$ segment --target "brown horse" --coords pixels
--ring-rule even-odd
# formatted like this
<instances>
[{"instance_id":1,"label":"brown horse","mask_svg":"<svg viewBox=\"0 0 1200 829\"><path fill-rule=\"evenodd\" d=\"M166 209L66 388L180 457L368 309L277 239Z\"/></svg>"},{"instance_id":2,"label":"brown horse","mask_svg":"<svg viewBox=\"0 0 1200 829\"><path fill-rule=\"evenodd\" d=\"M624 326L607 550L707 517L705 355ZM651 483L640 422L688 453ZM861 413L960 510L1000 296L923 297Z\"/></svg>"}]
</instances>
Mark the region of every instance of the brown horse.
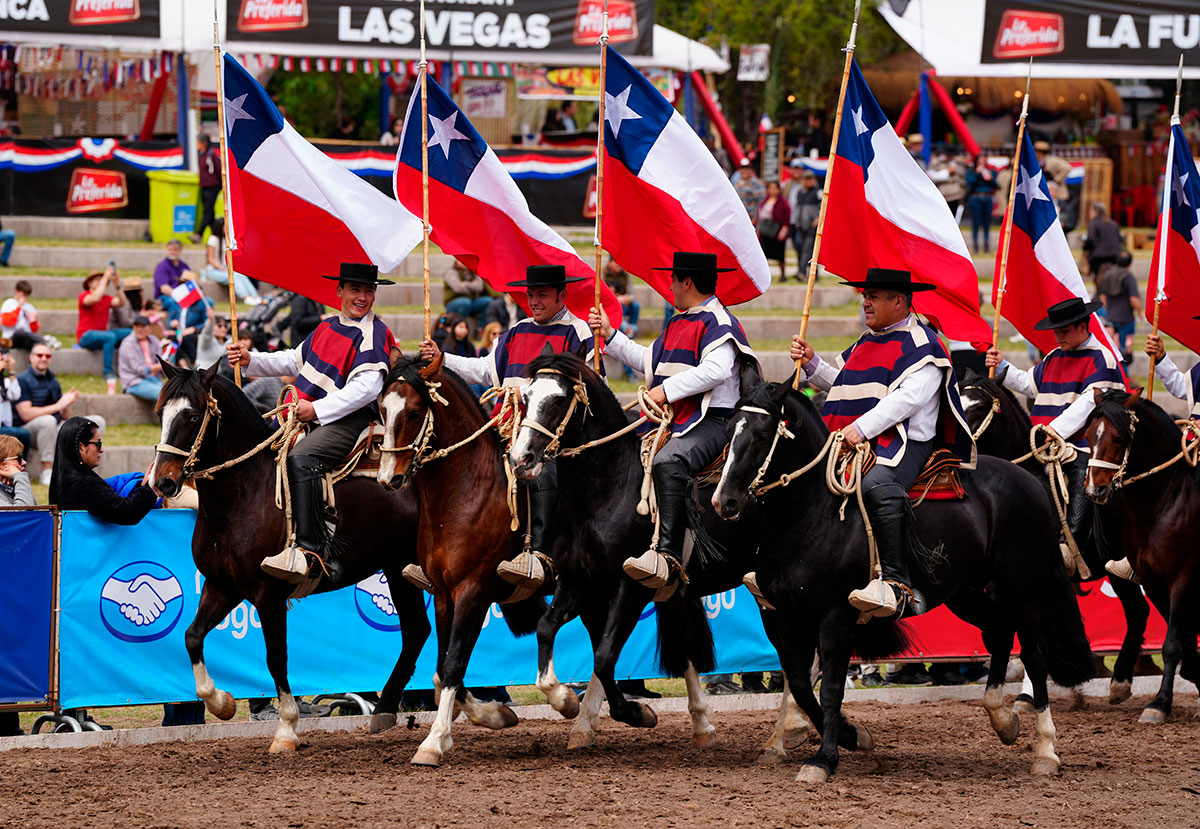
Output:
<instances>
[{"instance_id":1,"label":"brown horse","mask_svg":"<svg viewBox=\"0 0 1200 829\"><path fill-rule=\"evenodd\" d=\"M203 661L203 639L244 598L254 605L261 620L268 668L278 690L280 721L270 751L296 751L298 742L295 730L299 712L287 679L286 603L295 586L265 575L260 569L260 560L284 547L288 533L284 515L275 505L275 452L261 450L237 465L196 480L199 503L192 545L194 563L205 578L195 617L184 638L193 667L198 695L213 715L228 721L237 709L231 694L216 688ZM316 593L351 585L383 569L402 630L403 649L383 690L371 724L372 733L394 725L400 698L430 631L423 595L401 576L402 568L412 560L417 506L408 492L388 492L368 478L355 477L339 482L334 493L341 520L331 541L343 551L344 569L341 582L320 581ZM161 440L155 456L155 486L166 496L176 495L192 473L239 457L273 437L270 429L239 388L218 374L216 365L206 371L187 371L162 363L166 381L155 408L162 420Z\"/></svg>"},{"instance_id":2,"label":"brown horse","mask_svg":"<svg viewBox=\"0 0 1200 829\"><path fill-rule=\"evenodd\" d=\"M1087 426L1086 436L1092 451L1087 478L1086 495L1100 505L1113 501L1124 511L1124 548L1151 601L1168 623L1163 646L1164 673L1158 693L1142 712L1140 723L1163 723L1171 713L1175 672L1194 682L1200 682L1200 663L1196 648L1200 614L1200 558L1196 551L1196 540L1200 535L1200 478L1196 469L1194 437L1183 436L1171 417L1155 404L1140 398L1141 388L1130 394L1120 390L1095 393L1096 404Z\"/></svg>"},{"instance_id":3,"label":"brown horse","mask_svg":"<svg viewBox=\"0 0 1200 829\"><path fill-rule=\"evenodd\" d=\"M519 553L522 537L511 529L507 479L502 463L503 451L495 429L484 428L488 420L470 388L456 375L443 367L440 356L432 365L416 357L397 357L386 380L380 404L384 422L384 453L378 480L386 486L399 487L408 482L418 502L417 557L433 587L438 643L437 673L433 679L439 696L437 716L430 732L411 761L415 765L438 766L452 744L451 724L461 705L473 723L499 729L517 724L517 716L507 705L478 702L463 685L465 671L489 607L510 595L514 588L495 573L498 563ZM505 606L504 619L515 635L532 634L547 605L542 597L536 596ZM567 716L574 716L579 706L570 692L554 695L550 703ZM438 459L427 460L428 454L461 443L461 447Z\"/></svg>"}]
</instances>

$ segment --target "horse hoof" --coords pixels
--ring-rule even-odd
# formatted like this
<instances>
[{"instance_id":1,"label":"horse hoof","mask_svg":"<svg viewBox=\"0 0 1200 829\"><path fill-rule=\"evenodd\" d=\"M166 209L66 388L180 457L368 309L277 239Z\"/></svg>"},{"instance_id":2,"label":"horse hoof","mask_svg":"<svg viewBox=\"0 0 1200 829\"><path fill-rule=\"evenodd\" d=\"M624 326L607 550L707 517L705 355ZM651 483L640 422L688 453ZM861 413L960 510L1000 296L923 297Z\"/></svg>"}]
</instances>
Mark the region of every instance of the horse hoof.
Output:
<instances>
[{"instance_id":1,"label":"horse hoof","mask_svg":"<svg viewBox=\"0 0 1200 829\"><path fill-rule=\"evenodd\" d=\"M1035 709L1032 698L1026 694L1021 694L1014 700L1013 709L1014 714L1025 713L1035 713Z\"/></svg>"},{"instance_id":2,"label":"horse hoof","mask_svg":"<svg viewBox=\"0 0 1200 829\"><path fill-rule=\"evenodd\" d=\"M827 771L820 766L812 765L804 765L795 777L795 782L801 783L812 786L819 785L825 783L829 776Z\"/></svg>"},{"instance_id":3,"label":"horse hoof","mask_svg":"<svg viewBox=\"0 0 1200 829\"><path fill-rule=\"evenodd\" d=\"M1166 722L1167 718L1167 714L1159 709L1150 707L1146 707L1143 711L1139 718L1139 723L1146 724L1162 724Z\"/></svg>"},{"instance_id":4,"label":"horse hoof","mask_svg":"<svg viewBox=\"0 0 1200 829\"><path fill-rule=\"evenodd\" d=\"M572 719L576 718L580 710L579 698L575 693L568 691L565 697L561 709L557 712L565 719Z\"/></svg>"},{"instance_id":5,"label":"horse hoof","mask_svg":"<svg viewBox=\"0 0 1200 829\"><path fill-rule=\"evenodd\" d=\"M1059 763L1053 759L1047 758L1036 758L1033 763L1031 769L1031 774L1039 776L1052 776L1058 774L1059 770Z\"/></svg>"},{"instance_id":6,"label":"horse hoof","mask_svg":"<svg viewBox=\"0 0 1200 829\"><path fill-rule=\"evenodd\" d=\"M810 727L806 725L805 726L786 732L784 738L784 747L785 751L791 751L809 742L816 732Z\"/></svg>"},{"instance_id":7,"label":"horse hoof","mask_svg":"<svg viewBox=\"0 0 1200 829\"><path fill-rule=\"evenodd\" d=\"M715 745L717 741L715 729L710 731L698 734L694 734L692 738L692 745L694 749L701 750L705 750L710 748Z\"/></svg>"},{"instance_id":8,"label":"horse hoof","mask_svg":"<svg viewBox=\"0 0 1200 829\"><path fill-rule=\"evenodd\" d=\"M500 723L497 729L505 729L517 725L519 721L517 714L508 706L502 704L498 706L497 711Z\"/></svg>"},{"instance_id":9,"label":"horse hoof","mask_svg":"<svg viewBox=\"0 0 1200 829\"><path fill-rule=\"evenodd\" d=\"M657 714L647 705L643 704L639 704L641 716L641 722L640 727L647 728L652 728L657 726L658 722Z\"/></svg>"},{"instance_id":10,"label":"horse hoof","mask_svg":"<svg viewBox=\"0 0 1200 829\"><path fill-rule=\"evenodd\" d=\"M591 747L595 742L595 736L594 732L588 731L572 731L569 737L568 744L568 750L573 750Z\"/></svg>"},{"instance_id":11,"label":"horse hoof","mask_svg":"<svg viewBox=\"0 0 1200 829\"><path fill-rule=\"evenodd\" d=\"M757 762L762 765L777 765L783 763L786 759L786 753L772 747L763 749L757 758Z\"/></svg>"},{"instance_id":12,"label":"horse hoof","mask_svg":"<svg viewBox=\"0 0 1200 829\"><path fill-rule=\"evenodd\" d=\"M206 707L211 714L221 720L226 721L232 719L236 712L236 702L230 693L223 691L219 691L213 700L206 701Z\"/></svg>"},{"instance_id":13,"label":"horse hoof","mask_svg":"<svg viewBox=\"0 0 1200 829\"><path fill-rule=\"evenodd\" d=\"M857 745L856 750L862 752L869 752L874 750L875 746L875 742L871 733L866 726L859 724L853 724L857 734Z\"/></svg>"},{"instance_id":14,"label":"horse hoof","mask_svg":"<svg viewBox=\"0 0 1200 829\"><path fill-rule=\"evenodd\" d=\"M434 768L441 766L441 753L435 750L422 748L418 750L411 760L410 765Z\"/></svg>"},{"instance_id":15,"label":"horse hoof","mask_svg":"<svg viewBox=\"0 0 1200 829\"><path fill-rule=\"evenodd\" d=\"M1114 705L1119 704L1130 698L1132 694L1132 681L1126 681L1120 682L1114 681L1110 683L1109 694L1109 702Z\"/></svg>"},{"instance_id":16,"label":"horse hoof","mask_svg":"<svg viewBox=\"0 0 1200 829\"><path fill-rule=\"evenodd\" d=\"M1014 714L1006 726L996 732L1003 745L1011 745L1015 743L1020 733L1020 719L1018 715Z\"/></svg>"},{"instance_id":17,"label":"horse hoof","mask_svg":"<svg viewBox=\"0 0 1200 829\"><path fill-rule=\"evenodd\" d=\"M381 713L372 715L369 725L368 733L373 734L381 733L390 729L396 725L397 721L397 715L393 713Z\"/></svg>"},{"instance_id":18,"label":"horse hoof","mask_svg":"<svg viewBox=\"0 0 1200 829\"><path fill-rule=\"evenodd\" d=\"M273 754L286 753L293 753L297 751L298 747L298 740L287 738L275 738L270 746L269 753Z\"/></svg>"}]
</instances>

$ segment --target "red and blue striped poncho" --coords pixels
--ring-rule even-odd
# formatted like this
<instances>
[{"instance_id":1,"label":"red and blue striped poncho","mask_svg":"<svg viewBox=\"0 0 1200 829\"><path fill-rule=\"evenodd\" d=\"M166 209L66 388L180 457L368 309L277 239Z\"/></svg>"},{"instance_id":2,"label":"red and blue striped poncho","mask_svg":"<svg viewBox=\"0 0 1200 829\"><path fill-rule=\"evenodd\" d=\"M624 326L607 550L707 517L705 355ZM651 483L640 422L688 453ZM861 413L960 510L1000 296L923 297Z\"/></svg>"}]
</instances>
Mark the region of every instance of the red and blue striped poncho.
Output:
<instances>
[{"instance_id":1,"label":"red and blue striped poncho","mask_svg":"<svg viewBox=\"0 0 1200 829\"><path fill-rule=\"evenodd\" d=\"M593 333L586 323L564 308L561 313L548 323L540 324L529 318L520 321L498 338L492 354L492 386L511 385L522 385L528 381L525 375L526 366L542 353L547 346L556 354L579 351L581 346L586 350L585 359L591 364L594 354L595 345ZM604 374L603 363L600 374Z\"/></svg>"},{"instance_id":2,"label":"red and blue striped poncho","mask_svg":"<svg viewBox=\"0 0 1200 829\"><path fill-rule=\"evenodd\" d=\"M1095 389L1126 389L1127 385L1121 368L1112 352L1093 340L1077 348L1066 350L1059 348L1050 352L1031 372L1032 383L1036 393L1030 411L1032 423L1048 425L1067 410L1076 400L1085 395L1090 397ZM1081 429L1071 436L1062 436L1079 448L1087 448L1084 430Z\"/></svg>"},{"instance_id":3,"label":"red and blue striped poncho","mask_svg":"<svg viewBox=\"0 0 1200 829\"><path fill-rule=\"evenodd\" d=\"M829 391L821 415L831 431L839 430L852 423L875 407L882 398L897 388L904 379L925 365L936 365L943 373L938 419L933 441L935 449L948 448L959 458L965 468L974 468L976 459L975 446L965 419L949 357L933 329L918 320L914 314L910 325L880 334L868 331L839 357L839 374ZM871 440L879 464L895 467L903 457L908 439L908 421L904 420Z\"/></svg>"},{"instance_id":4,"label":"red and blue striped poncho","mask_svg":"<svg viewBox=\"0 0 1200 829\"><path fill-rule=\"evenodd\" d=\"M390 350L397 343L390 329L372 312L360 319L350 319L341 315L323 320L298 348L301 362L295 385L302 399L318 400L333 392L344 388L351 378L364 371L388 371Z\"/></svg>"},{"instance_id":5,"label":"red and blue striped poncho","mask_svg":"<svg viewBox=\"0 0 1200 829\"><path fill-rule=\"evenodd\" d=\"M714 299L710 302L676 313L648 351L645 375L652 378L650 388L658 387L668 378L698 366L711 351L727 341L731 341L737 350L750 359L757 359L740 323L720 302ZM673 435L684 435L703 419L708 410L712 395L711 390L702 395L696 395L672 403L674 414L671 430Z\"/></svg>"},{"instance_id":6,"label":"red and blue striped poncho","mask_svg":"<svg viewBox=\"0 0 1200 829\"><path fill-rule=\"evenodd\" d=\"M1191 419L1200 421L1200 362L1192 366L1188 374L1188 396L1187 401L1189 405L1189 415Z\"/></svg>"}]
</instances>

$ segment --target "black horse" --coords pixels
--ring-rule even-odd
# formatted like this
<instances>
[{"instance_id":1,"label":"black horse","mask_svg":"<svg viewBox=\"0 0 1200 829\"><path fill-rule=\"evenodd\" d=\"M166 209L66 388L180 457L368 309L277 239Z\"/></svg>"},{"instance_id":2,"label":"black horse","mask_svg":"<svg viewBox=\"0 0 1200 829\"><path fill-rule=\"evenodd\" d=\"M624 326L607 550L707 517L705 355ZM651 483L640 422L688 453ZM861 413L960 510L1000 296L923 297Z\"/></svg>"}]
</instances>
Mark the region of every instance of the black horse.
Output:
<instances>
[{"instance_id":1,"label":"black horse","mask_svg":"<svg viewBox=\"0 0 1200 829\"><path fill-rule=\"evenodd\" d=\"M1176 459L1181 451L1181 432L1169 415L1153 402L1140 399L1140 389L1131 394L1118 390L1096 393L1097 405L1089 419L1086 435L1094 454L1088 470L1087 495L1099 505L1118 501L1125 517L1124 536L1130 559L1151 600L1168 624L1163 646L1163 677L1158 693L1142 712L1141 723L1163 723L1171 713L1175 671L1188 680L1200 682L1200 663L1196 648L1200 617L1200 557L1196 552L1196 540L1200 532L1200 478L1195 467ZM1150 471L1165 464L1159 472Z\"/></svg>"},{"instance_id":2,"label":"black horse","mask_svg":"<svg viewBox=\"0 0 1200 829\"><path fill-rule=\"evenodd\" d=\"M1027 412L1010 390L1002 385L1007 366L994 380L968 369L961 385L961 396L969 428L978 433L977 446L979 453L1012 460L1028 454L1032 422ZM1131 697L1134 672L1155 672L1156 668L1148 655L1140 656L1149 614L1149 605L1140 588L1124 579L1112 578L1109 582L1122 607L1126 623L1126 632L1113 669L1109 690L1109 701L1115 705ZM1091 573L1091 580L1097 581L1105 577L1104 562L1092 533L1085 538L1077 539L1084 561ZM1039 478L1049 494L1049 480L1042 465L1030 457L1020 465Z\"/></svg>"},{"instance_id":3,"label":"black horse","mask_svg":"<svg viewBox=\"0 0 1200 829\"><path fill-rule=\"evenodd\" d=\"M278 690L280 721L270 751L296 751L298 710L287 679L287 602L295 586L263 574L259 562L283 547L289 534L283 512L275 506L275 453L261 450L241 463L196 481L199 503L192 545L194 563L205 578L195 617L184 637L196 679L197 693L214 717L232 719L237 705L229 693L216 688L203 661L203 642L208 633L240 602L247 598L259 612L265 644L267 665ZM370 728L374 733L395 724L400 698L431 629L421 593L401 576L403 566L415 560L416 508L411 492L387 492L370 478L351 477L336 485L336 501L341 520L333 540L343 552L344 570L341 582L320 581L316 592L326 592L354 584L383 569L402 630L402 651L382 691ZM203 469L237 458L271 436L271 430L238 387L217 373L217 365L203 371L187 371L162 363L166 381L155 409L162 419L161 445L186 453L194 449L196 466ZM155 455L154 474L156 488L166 496L176 495L191 472L183 455L160 450Z\"/></svg>"},{"instance_id":4,"label":"black horse","mask_svg":"<svg viewBox=\"0 0 1200 829\"><path fill-rule=\"evenodd\" d=\"M1019 718L1003 705L1003 683L1015 632L1021 639L1023 660L1034 687L1037 727L1032 772L1052 775L1059 767L1046 683L1048 673L1060 684L1076 685L1093 675L1091 655L1077 605L1056 544L1057 523L1037 479L1006 461L981 456L977 471L962 475L967 497L961 501L927 501L915 510L914 549L923 551L909 571L928 608L941 604L981 630L991 661L984 702L992 725L1005 744L1011 744L1019 734ZM896 629L896 622L874 620L860 626L846 596L868 579L867 539L862 520L853 514L839 521L840 496L831 495L819 468L757 497L763 518L763 543L759 556L758 583L767 600L779 610L780 657L801 706L811 694L806 659L817 646L825 677L840 677L846 672L859 628ZM799 469L819 455L830 433L810 401L787 383L761 385L743 396L730 423L731 445L713 503L723 516L735 518L747 507L751 487L774 444L775 448L764 477L768 482ZM802 782L822 782L837 769L843 683L823 682L820 707L808 715L822 718L822 745L797 776ZM782 419L792 434L776 441ZM903 647L903 636L894 635L895 653Z\"/></svg>"},{"instance_id":5,"label":"black horse","mask_svg":"<svg viewBox=\"0 0 1200 829\"><path fill-rule=\"evenodd\" d=\"M572 749L593 744L600 703L607 697L613 719L637 727L653 727L658 719L649 707L627 700L613 677L616 662L642 611L656 593L626 576L621 566L627 556L646 550L653 530L651 518L636 513L643 478L639 436L631 433L582 452L558 457L560 518L553 558L557 577L553 601L539 625L539 687L550 697L558 684L553 665L553 641L559 628L578 615L591 636L595 670L568 743ZM686 563L687 585L665 601L656 603L661 667L665 673L686 678L695 747L709 747L715 738L698 675L711 670L714 661L712 636L700 597L736 588L753 565L757 549L756 520L752 515L739 522L722 522L705 505L712 488L699 486L701 496L690 518L696 543ZM515 472L529 478L539 474L553 433L560 431L560 442L568 449L615 434L630 423L613 393L577 354L543 355L530 363L525 424L514 438L510 456ZM763 752L774 761L801 738L808 728L786 694L777 727ZM769 637L775 636L774 613L767 610L762 617ZM847 722L848 743L859 745L858 731ZM864 748L870 740L862 728Z\"/></svg>"}]
</instances>

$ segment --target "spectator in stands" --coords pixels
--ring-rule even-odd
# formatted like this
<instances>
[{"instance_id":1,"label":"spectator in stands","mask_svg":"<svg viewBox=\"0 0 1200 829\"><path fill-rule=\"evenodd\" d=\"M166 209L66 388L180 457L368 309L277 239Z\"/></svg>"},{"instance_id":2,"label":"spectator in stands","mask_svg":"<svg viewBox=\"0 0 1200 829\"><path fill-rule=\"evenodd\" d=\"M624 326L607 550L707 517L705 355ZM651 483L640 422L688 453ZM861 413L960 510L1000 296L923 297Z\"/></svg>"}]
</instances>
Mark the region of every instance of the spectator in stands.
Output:
<instances>
[{"instance_id":1,"label":"spectator in stands","mask_svg":"<svg viewBox=\"0 0 1200 829\"><path fill-rule=\"evenodd\" d=\"M217 315L211 306L207 306L206 312L207 318L197 340L196 359L196 368L205 369L219 361L227 365L228 361L223 359L226 355L226 345L229 341L229 321L223 316Z\"/></svg>"},{"instance_id":2,"label":"spectator in stands","mask_svg":"<svg viewBox=\"0 0 1200 829\"><path fill-rule=\"evenodd\" d=\"M9 435L0 435L0 508L9 507L24 507L36 505L29 476L25 470L25 460L21 443L17 438Z\"/></svg>"},{"instance_id":3,"label":"spectator in stands","mask_svg":"<svg viewBox=\"0 0 1200 829\"><path fill-rule=\"evenodd\" d=\"M440 316L433 325L433 329L431 337L435 344L437 344L440 350L446 350L449 346L447 342L450 338L452 321L458 320L458 316L447 313Z\"/></svg>"},{"instance_id":4,"label":"spectator in stands","mask_svg":"<svg viewBox=\"0 0 1200 829\"><path fill-rule=\"evenodd\" d=\"M9 230L4 230L0 225L0 266L9 267L9 260L16 236L15 231Z\"/></svg>"},{"instance_id":5,"label":"spectator in stands","mask_svg":"<svg viewBox=\"0 0 1200 829\"><path fill-rule=\"evenodd\" d=\"M823 194L814 172L806 168L800 174L799 186L793 185L788 192L788 203L791 210L791 234L793 246L797 254L799 266L799 274L802 281L808 273L815 243L816 228ZM793 162L793 175L796 171L798 160Z\"/></svg>"},{"instance_id":6,"label":"spectator in stands","mask_svg":"<svg viewBox=\"0 0 1200 829\"><path fill-rule=\"evenodd\" d=\"M357 124L353 117L346 115L341 118L336 129L330 137L334 139L349 141L357 141Z\"/></svg>"},{"instance_id":7,"label":"spectator in stands","mask_svg":"<svg viewBox=\"0 0 1200 829\"><path fill-rule=\"evenodd\" d=\"M6 299L0 307L0 337L10 339L12 347L20 349L30 349L34 344L44 342L44 338L39 333L40 325L36 309L29 300L33 292L32 284L26 280L19 280L14 287L13 297Z\"/></svg>"},{"instance_id":8,"label":"spectator in stands","mask_svg":"<svg viewBox=\"0 0 1200 829\"><path fill-rule=\"evenodd\" d=\"M316 328L321 322L325 313L325 306L320 303L296 293L290 303L290 314L279 323L279 329L290 328L292 347L298 347Z\"/></svg>"},{"instance_id":9,"label":"spectator in stands","mask_svg":"<svg viewBox=\"0 0 1200 829\"><path fill-rule=\"evenodd\" d=\"M574 117L576 110L576 102L573 100L568 100L563 103L561 114L562 128L565 131L576 131L579 130Z\"/></svg>"},{"instance_id":10,"label":"spectator in stands","mask_svg":"<svg viewBox=\"0 0 1200 829\"><path fill-rule=\"evenodd\" d=\"M151 333L160 338L160 340L166 337L166 332L169 325L169 316L164 311L161 299L147 299L143 307L143 313L149 321Z\"/></svg>"},{"instance_id":11,"label":"spectator in stands","mask_svg":"<svg viewBox=\"0 0 1200 829\"><path fill-rule=\"evenodd\" d=\"M527 315L508 293L503 293L491 302L483 317L484 326L494 322L501 326L502 331L506 331Z\"/></svg>"},{"instance_id":12,"label":"spectator in stands","mask_svg":"<svg viewBox=\"0 0 1200 829\"><path fill-rule=\"evenodd\" d=\"M246 396L260 413L266 413L278 405L279 394L285 385L294 381L294 377L265 377L253 378L243 377L243 390ZM243 323L239 325L238 344L249 351L255 348L254 340L247 325ZM227 376L232 378L233 370L225 359L220 370L223 374L228 370Z\"/></svg>"},{"instance_id":13,"label":"spectator in stands","mask_svg":"<svg viewBox=\"0 0 1200 829\"><path fill-rule=\"evenodd\" d=\"M130 332L129 328L112 329L108 328L110 306L122 306L127 301L120 291L121 281L114 266L111 262L104 271L94 271L83 282L83 289L78 298L78 323L76 332L78 345L82 348L90 350L101 350L103 355L103 371L105 379L114 380L109 385L109 394L115 393L115 376L113 358L116 347ZM110 284L118 289L115 295L108 294L106 290Z\"/></svg>"},{"instance_id":14,"label":"spectator in stands","mask_svg":"<svg viewBox=\"0 0 1200 829\"><path fill-rule=\"evenodd\" d=\"M137 315L133 321L132 334L123 341L119 349L118 362L119 377L124 392L152 402L157 400L162 386L162 370L158 358L161 353L161 342L149 332L149 319L142 315Z\"/></svg>"},{"instance_id":15,"label":"spectator in stands","mask_svg":"<svg viewBox=\"0 0 1200 829\"><path fill-rule=\"evenodd\" d=\"M225 218L215 220L206 244L206 264L201 273L201 277L225 286L229 284L225 255ZM234 291L237 298L252 306L262 302L253 280L235 270L234 275Z\"/></svg>"},{"instance_id":16,"label":"spectator in stands","mask_svg":"<svg viewBox=\"0 0 1200 829\"><path fill-rule=\"evenodd\" d=\"M21 386L15 374L15 360L6 348L0 348L0 434L16 438L24 446L23 453L27 458L33 441L29 430L14 424L13 405L20 398Z\"/></svg>"},{"instance_id":17,"label":"spectator in stands","mask_svg":"<svg viewBox=\"0 0 1200 829\"><path fill-rule=\"evenodd\" d=\"M56 377L49 367L54 353L46 344L36 344L30 353L30 367L17 376L21 392L16 404L16 412L20 422L32 435L34 446L38 449L42 464L40 482L44 485L49 485L55 454L56 439L61 423L70 416L69 407L78 400L78 392L73 386L64 394ZM97 423L102 431L105 425L103 418L94 415L91 420Z\"/></svg>"},{"instance_id":18,"label":"spectator in stands","mask_svg":"<svg viewBox=\"0 0 1200 829\"><path fill-rule=\"evenodd\" d=\"M952 214L958 219L960 209L967 195L966 178L961 164L947 152L941 151L934 156L927 170L928 177L934 182Z\"/></svg>"},{"instance_id":19,"label":"spectator in stands","mask_svg":"<svg viewBox=\"0 0 1200 829\"><path fill-rule=\"evenodd\" d=\"M222 173L220 156L207 133L200 132L197 137L201 215L194 232L191 236L191 241L197 243L201 242L205 229L214 227L216 221L215 206L222 189Z\"/></svg>"},{"instance_id":20,"label":"spectator in stands","mask_svg":"<svg viewBox=\"0 0 1200 829\"><path fill-rule=\"evenodd\" d=\"M777 261L780 266L780 283L786 282L785 246L790 229L791 215L787 200L783 197L779 182L772 181L766 185L766 196L756 211L756 229L759 241L767 261Z\"/></svg>"},{"instance_id":21,"label":"spectator in stands","mask_svg":"<svg viewBox=\"0 0 1200 829\"><path fill-rule=\"evenodd\" d=\"M491 322L484 326L481 336L481 342L479 352L479 356L486 356L490 354L496 339L503 333L503 329L498 322Z\"/></svg>"},{"instance_id":22,"label":"spectator in stands","mask_svg":"<svg viewBox=\"0 0 1200 829\"><path fill-rule=\"evenodd\" d=\"M973 249L975 253L981 252L979 240L981 230L983 238L982 252L986 253L990 252L990 232L994 203L994 195L997 188L997 178L987 165L987 157L981 153L976 156L973 167L966 173L966 183L968 198L967 204L971 219Z\"/></svg>"},{"instance_id":23,"label":"spectator in stands","mask_svg":"<svg viewBox=\"0 0 1200 829\"><path fill-rule=\"evenodd\" d=\"M1097 277L1097 293L1104 305L1106 316L1113 327L1127 368L1132 361L1131 342L1135 332L1136 318L1141 308L1141 300L1137 281L1130 269L1132 254L1123 250L1117 257L1116 262L1102 267Z\"/></svg>"},{"instance_id":24,"label":"spectator in stands","mask_svg":"<svg viewBox=\"0 0 1200 829\"><path fill-rule=\"evenodd\" d=\"M564 130L562 115L557 106L549 106L546 112L545 119L541 131L543 134L553 132L560 132Z\"/></svg>"},{"instance_id":25,"label":"spectator in stands","mask_svg":"<svg viewBox=\"0 0 1200 829\"><path fill-rule=\"evenodd\" d=\"M761 179L755 174L751 161L747 158L743 158L738 170L734 175L731 180L751 222L757 224L757 215L758 209L766 195L766 188Z\"/></svg>"},{"instance_id":26,"label":"spectator in stands","mask_svg":"<svg viewBox=\"0 0 1200 829\"><path fill-rule=\"evenodd\" d=\"M447 298L445 305L446 311L464 319L473 320L475 329L482 327L479 323L492 301L492 297L488 293L486 283L476 274L455 260L444 278L444 286Z\"/></svg>"},{"instance_id":27,"label":"spectator in stands","mask_svg":"<svg viewBox=\"0 0 1200 829\"><path fill-rule=\"evenodd\" d=\"M379 143L384 146L398 146L402 134L404 121L403 117L396 117L393 121L389 130L384 132L381 136Z\"/></svg>"},{"instance_id":28,"label":"spectator in stands","mask_svg":"<svg viewBox=\"0 0 1200 829\"><path fill-rule=\"evenodd\" d=\"M1115 263L1124 248L1121 231L1117 223L1108 217L1107 211L1103 203L1096 201L1090 206L1086 237L1083 247L1088 259L1090 273L1093 278L1097 277L1102 266L1109 263Z\"/></svg>"},{"instance_id":29,"label":"spectator in stands","mask_svg":"<svg viewBox=\"0 0 1200 829\"><path fill-rule=\"evenodd\" d=\"M477 352L470 338L470 330L468 321L454 314L447 314L445 328L448 333L442 346L443 351L465 357L477 357Z\"/></svg>"},{"instance_id":30,"label":"spectator in stands","mask_svg":"<svg viewBox=\"0 0 1200 829\"><path fill-rule=\"evenodd\" d=\"M127 301L120 306L114 305L110 307L109 318L109 329L132 328L134 318L143 311L144 300L142 294L142 283L140 277L125 277L122 281L122 291Z\"/></svg>"},{"instance_id":31,"label":"spectator in stands","mask_svg":"<svg viewBox=\"0 0 1200 829\"><path fill-rule=\"evenodd\" d=\"M818 157L823 158L829 156L831 145L831 140L824 127L824 112L814 110L808 115L809 134L803 147L804 154L810 157Z\"/></svg>"},{"instance_id":32,"label":"spectator in stands","mask_svg":"<svg viewBox=\"0 0 1200 829\"><path fill-rule=\"evenodd\" d=\"M171 303L170 296L174 288L178 286L184 273L191 269L181 260L182 244L178 239L172 239L167 244L166 249L167 257L156 266L154 273L154 296L162 300L164 304L164 308L169 311Z\"/></svg>"},{"instance_id":33,"label":"spectator in stands","mask_svg":"<svg viewBox=\"0 0 1200 829\"><path fill-rule=\"evenodd\" d=\"M177 305L170 322L174 336L178 343L177 361L191 368L195 368L199 333L206 321L208 311L212 304L210 298L204 298L184 308Z\"/></svg>"}]
</instances>

